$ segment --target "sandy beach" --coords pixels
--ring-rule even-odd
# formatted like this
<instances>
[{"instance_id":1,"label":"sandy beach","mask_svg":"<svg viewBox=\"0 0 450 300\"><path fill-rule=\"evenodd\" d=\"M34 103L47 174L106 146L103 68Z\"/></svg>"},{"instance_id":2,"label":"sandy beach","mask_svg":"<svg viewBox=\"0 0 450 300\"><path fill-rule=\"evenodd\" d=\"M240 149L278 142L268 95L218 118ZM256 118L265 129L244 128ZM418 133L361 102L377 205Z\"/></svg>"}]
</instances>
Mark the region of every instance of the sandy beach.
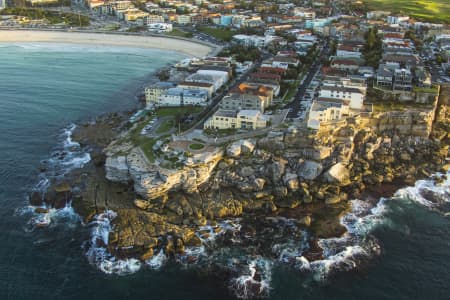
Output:
<instances>
[{"instance_id":1,"label":"sandy beach","mask_svg":"<svg viewBox=\"0 0 450 300\"><path fill-rule=\"evenodd\" d=\"M164 37L146 36L124 35L116 34L77 32L38 31L16 30L0 30L0 42L42 42L55 43L78 44L91 44L101 46L115 46L145 48L150 48L176 51L184 53L190 56L200 57L205 56L214 49L206 45L185 40Z\"/></svg>"}]
</instances>

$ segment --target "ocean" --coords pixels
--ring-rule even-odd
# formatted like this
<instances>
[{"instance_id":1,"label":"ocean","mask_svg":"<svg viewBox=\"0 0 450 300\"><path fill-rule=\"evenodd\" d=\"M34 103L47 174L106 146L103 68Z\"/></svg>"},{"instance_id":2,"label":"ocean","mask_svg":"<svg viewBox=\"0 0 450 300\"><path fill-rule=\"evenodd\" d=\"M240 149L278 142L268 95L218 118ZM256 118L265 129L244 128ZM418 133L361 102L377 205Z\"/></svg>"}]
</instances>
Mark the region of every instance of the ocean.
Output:
<instances>
[{"instance_id":1,"label":"ocean","mask_svg":"<svg viewBox=\"0 0 450 300\"><path fill-rule=\"evenodd\" d=\"M25 196L35 187L46 182L39 170L42 160L60 165L54 172L58 176L89 161L89 154L76 150L77 146L69 137L74 124L91 120L102 113L132 109L137 105L136 95L149 80L156 69L182 59L183 55L166 51L124 48L25 43L0 45L0 238L0 299L129 299L133 297L145 299L234 299L236 295L231 292L223 278L205 270L168 262L158 268L141 268L126 275L107 274L89 261L87 245L97 224L83 224L70 207L50 213L51 225L46 228L35 228L29 225L33 218ZM358 200L352 201L352 212L341 220L350 232L344 237L321 241L327 250L326 258L315 264L300 260L294 264L270 261L266 276L269 299L450 299L450 218L443 214L450 211L449 180L437 186L424 179L411 188L399 190L394 198L382 199L374 206ZM431 193L421 193L427 190L446 204L437 207L429 198ZM59 159L61 152L75 148L72 152ZM249 273L258 262L249 261ZM282 251L284 260L290 251ZM247 280L243 275L236 280Z\"/></svg>"}]
</instances>

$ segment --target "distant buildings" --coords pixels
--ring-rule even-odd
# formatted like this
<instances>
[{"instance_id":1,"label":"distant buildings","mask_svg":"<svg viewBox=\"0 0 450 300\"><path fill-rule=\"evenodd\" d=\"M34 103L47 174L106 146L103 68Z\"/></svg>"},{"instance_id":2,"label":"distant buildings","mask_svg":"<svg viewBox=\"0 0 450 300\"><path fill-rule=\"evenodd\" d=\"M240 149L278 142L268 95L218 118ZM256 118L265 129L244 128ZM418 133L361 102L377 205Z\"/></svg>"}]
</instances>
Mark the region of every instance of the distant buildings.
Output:
<instances>
[{"instance_id":1,"label":"distant buildings","mask_svg":"<svg viewBox=\"0 0 450 300\"><path fill-rule=\"evenodd\" d=\"M233 43L247 47L253 47L262 48L266 47L271 43L277 40L279 40L282 38L278 37L269 35L263 36L251 35L237 34L239 35L235 35L231 38Z\"/></svg>"},{"instance_id":2,"label":"distant buildings","mask_svg":"<svg viewBox=\"0 0 450 300\"><path fill-rule=\"evenodd\" d=\"M172 24L166 23L151 23L146 25L150 32L151 31L160 33L165 32L170 32L174 29L173 28Z\"/></svg>"}]
</instances>

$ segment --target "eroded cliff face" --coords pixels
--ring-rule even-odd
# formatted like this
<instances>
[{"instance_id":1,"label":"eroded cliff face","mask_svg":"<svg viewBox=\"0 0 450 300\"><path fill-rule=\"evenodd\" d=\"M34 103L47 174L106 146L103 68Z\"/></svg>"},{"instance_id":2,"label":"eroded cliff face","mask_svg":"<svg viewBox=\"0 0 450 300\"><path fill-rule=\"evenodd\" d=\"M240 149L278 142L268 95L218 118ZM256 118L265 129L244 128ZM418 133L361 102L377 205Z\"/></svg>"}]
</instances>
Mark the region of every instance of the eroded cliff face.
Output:
<instances>
[{"instance_id":1,"label":"eroded cliff face","mask_svg":"<svg viewBox=\"0 0 450 300\"><path fill-rule=\"evenodd\" d=\"M171 169L160 166L158 163L150 163L143 152L138 147L126 146L122 145L118 146L113 143L106 150L107 157L105 162L106 178L111 181L125 183L133 182L135 192L145 199L154 199L162 196L166 194L170 191L182 191L188 193L193 193L198 191L198 187L207 181L215 167L223 156L223 151L219 148L214 148L197 155L193 155L183 167L179 168Z\"/></svg>"},{"instance_id":2,"label":"eroded cliff face","mask_svg":"<svg viewBox=\"0 0 450 300\"><path fill-rule=\"evenodd\" d=\"M111 181L132 183L139 198L134 201L135 209L119 209L109 247L114 253L130 252L130 244L141 250L133 254L148 257L157 248L163 248L167 251L183 251L185 245L197 245L201 241L192 233L200 227L221 218L234 217L251 212L255 213L272 214L280 210L297 208L312 202L334 206L343 201L360 195L366 188L396 181L412 183L419 178L448 167L445 160L448 155L449 136L447 131L449 120L446 112L440 112L440 120L434 119L434 111L413 110L404 112L388 112L369 118L356 118L322 129L318 134L293 126L287 129L274 130L265 137L253 140L242 140L231 143L223 148L210 148L188 157L181 168L168 168L148 161L140 149L129 146L111 144L106 151L107 158L105 163L106 177ZM319 221L309 215L300 218L305 227ZM162 236L171 236L159 242L154 240ZM434 129L438 122L441 129L438 134ZM133 223L129 221L134 219L141 221Z\"/></svg>"},{"instance_id":3,"label":"eroded cliff face","mask_svg":"<svg viewBox=\"0 0 450 300\"><path fill-rule=\"evenodd\" d=\"M289 201L291 207L303 201L308 203L315 199L323 199L334 198L329 202L336 202L340 199L346 199L348 192L354 193L363 190L365 186L392 181L399 178L411 181L419 174L427 174L443 165L448 149L446 137L441 135L441 139L429 139L434 118L434 110L410 110L408 111L392 111L365 118L350 119L335 126L325 127L315 135L293 127L286 130L273 131L266 137L255 140L242 140L229 144L225 149L215 148L195 154L187 160L182 167L170 169L155 163L150 163L139 148L121 144L119 147L113 143L106 149L107 160L105 164L106 178L114 182L133 183L135 192L147 200L153 200L175 191L194 194L204 191L218 191L224 188L234 189L237 194L242 193L253 199L265 199L273 196L285 206L284 199L296 199L294 204ZM270 208L278 203L269 203Z\"/></svg>"}]
</instances>

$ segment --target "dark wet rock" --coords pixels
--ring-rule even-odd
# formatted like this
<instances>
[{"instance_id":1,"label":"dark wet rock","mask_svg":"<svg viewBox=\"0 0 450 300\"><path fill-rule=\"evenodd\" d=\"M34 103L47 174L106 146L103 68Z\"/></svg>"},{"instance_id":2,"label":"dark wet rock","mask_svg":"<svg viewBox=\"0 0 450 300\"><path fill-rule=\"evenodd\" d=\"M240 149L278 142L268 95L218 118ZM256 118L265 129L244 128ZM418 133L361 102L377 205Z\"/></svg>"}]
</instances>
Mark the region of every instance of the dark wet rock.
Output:
<instances>
[{"instance_id":1,"label":"dark wet rock","mask_svg":"<svg viewBox=\"0 0 450 300\"><path fill-rule=\"evenodd\" d=\"M33 206L41 206L43 203L44 202L43 197L41 193L37 191L35 191L31 193L29 197L30 201L30 204Z\"/></svg>"}]
</instances>

